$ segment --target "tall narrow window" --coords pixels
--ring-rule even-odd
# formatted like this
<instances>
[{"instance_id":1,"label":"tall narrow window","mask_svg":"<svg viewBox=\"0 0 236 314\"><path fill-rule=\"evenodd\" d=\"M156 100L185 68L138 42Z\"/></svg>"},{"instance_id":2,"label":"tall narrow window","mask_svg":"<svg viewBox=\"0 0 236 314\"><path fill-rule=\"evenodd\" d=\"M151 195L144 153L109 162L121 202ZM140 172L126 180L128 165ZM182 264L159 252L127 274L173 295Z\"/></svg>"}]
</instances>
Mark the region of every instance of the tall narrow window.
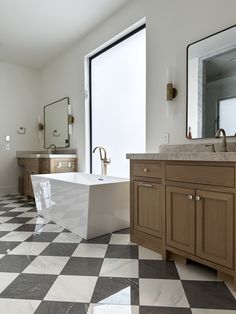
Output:
<instances>
[{"instance_id":1,"label":"tall narrow window","mask_svg":"<svg viewBox=\"0 0 236 314\"><path fill-rule=\"evenodd\" d=\"M108 176L129 177L129 164L126 158L126 153L139 152L145 152L146 140L146 33L144 25L111 45L90 58L90 162L91 172L97 174L101 174L101 163L98 151L93 154L93 149L97 146L101 146L105 148L107 152L107 157L111 158L111 162L108 166Z\"/></svg>"}]
</instances>

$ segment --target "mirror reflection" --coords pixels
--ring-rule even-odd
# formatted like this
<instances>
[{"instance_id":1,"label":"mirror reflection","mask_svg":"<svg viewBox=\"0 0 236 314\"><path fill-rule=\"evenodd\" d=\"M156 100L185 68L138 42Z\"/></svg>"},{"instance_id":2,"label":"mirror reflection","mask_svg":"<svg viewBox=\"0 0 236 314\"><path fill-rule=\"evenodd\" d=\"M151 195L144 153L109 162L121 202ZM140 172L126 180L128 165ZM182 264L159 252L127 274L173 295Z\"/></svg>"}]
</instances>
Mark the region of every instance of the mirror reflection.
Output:
<instances>
[{"instance_id":1,"label":"mirror reflection","mask_svg":"<svg viewBox=\"0 0 236 314\"><path fill-rule=\"evenodd\" d=\"M211 138L215 136L216 131L220 128L225 129L227 136L234 136L236 132L235 113L236 115L236 25L227 29L203 39L188 46L187 51L187 138Z\"/></svg>"},{"instance_id":2,"label":"mirror reflection","mask_svg":"<svg viewBox=\"0 0 236 314\"><path fill-rule=\"evenodd\" d=\"M65 147L69 147L69 143L68 120L68 112L69 98L67 97L62 99L45 106L44 107L44 148L49 148L50 145L54 145L57 147L61 148Z\"/></svg>"}]
</instances>

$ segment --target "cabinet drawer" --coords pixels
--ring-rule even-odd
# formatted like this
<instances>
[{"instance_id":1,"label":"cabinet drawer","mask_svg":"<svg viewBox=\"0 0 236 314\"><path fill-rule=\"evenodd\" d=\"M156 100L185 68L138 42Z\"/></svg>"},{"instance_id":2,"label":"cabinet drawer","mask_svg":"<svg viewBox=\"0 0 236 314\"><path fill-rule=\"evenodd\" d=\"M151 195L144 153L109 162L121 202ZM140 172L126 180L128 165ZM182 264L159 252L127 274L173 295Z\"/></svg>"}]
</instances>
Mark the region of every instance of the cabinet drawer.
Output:
<instances>
[{"instance_id":1,"label":"cabinet drawer","mask_svg":"<svg viewBox=\"0 0 236 314\"><path fill-rule=\"evenodd\" d=\"M195 183L229 187L234 187L234 167L232 166L196 165L188 165L166 164L166 180Z\"/></svg>"},{"instance_id":2,"label":"cabinet drawer","mask_svg":"<svg viewBox=\"0 0 236 314\"><path fill-rule=\"evenodd\" d=\"M76 168L75 165L75 160L63 160L59 159L61 160L55 160L51 161L51 172L55 173L56 172L60 173L61 172L74 172Z\"/></svg>"},{"instance_id":3,"label":"cabinet drawer","mask_svg":"<svg viewBox=\"0 0 236 314\"><path fill-rule=\"evenodd\" d=\"M147 163L139 162L134 162L133 161L131 170L132 172L131 174L134 176L146 177L155 178L162 178L163 176L163 170L162 163L160 162L151 163L145 162Z\"/></svg>"}]
</instances>

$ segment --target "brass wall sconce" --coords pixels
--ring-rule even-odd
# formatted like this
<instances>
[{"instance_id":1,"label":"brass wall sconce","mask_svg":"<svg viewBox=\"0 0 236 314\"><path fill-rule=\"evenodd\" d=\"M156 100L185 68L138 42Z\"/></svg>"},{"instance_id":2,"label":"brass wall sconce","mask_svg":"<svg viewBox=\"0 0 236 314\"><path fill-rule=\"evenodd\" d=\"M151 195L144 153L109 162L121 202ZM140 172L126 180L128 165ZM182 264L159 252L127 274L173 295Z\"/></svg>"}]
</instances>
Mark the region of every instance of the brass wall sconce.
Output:
<instances>
[{"instance_id":1,"label":"brass wall sconce","mask_svg":"<svg viewBox=\"0 0 236 314\"><path fill-rule=\"evenodd\" d=\"M44 129L44 125L43 124L39 122L38 125L38 131L43 131Z\"/></svg>"},{"instance_id":2,"label":"brass wall sconce","mask_svg":"<svg viewBox=\"0 0 236 314\"><path fill-rule=\"evenodd\" d=\"M177 89L173 87L173 84L172 83L168 83L167 86L167 101L172 101L177 95Z\"/></svg>"},{"instance_id":3,"label":"brass wall sconce","mask_svg":"<svg viewBox=\"0 0 236 314\"><path fill-rule=\"evenodd\" d=\"M68 124L71 125L74 123L74 116L71 114L69 114L68 117Z\"/></svg>"},{"instance_id":4,"label":"brass wall sconce","mask_svg":"<svg viewBox=\"0 0 236 314\"><path fill-rule=\"evenodd\" d=\"M69 133L69 135L72 135L73 130L72 125L74 124L74 120L75 120L73 115L71 113L71 106L69 107L70 109L69 108L68 121L68 125L69 129L68 127Z\"/></svg>"}]
</instances>

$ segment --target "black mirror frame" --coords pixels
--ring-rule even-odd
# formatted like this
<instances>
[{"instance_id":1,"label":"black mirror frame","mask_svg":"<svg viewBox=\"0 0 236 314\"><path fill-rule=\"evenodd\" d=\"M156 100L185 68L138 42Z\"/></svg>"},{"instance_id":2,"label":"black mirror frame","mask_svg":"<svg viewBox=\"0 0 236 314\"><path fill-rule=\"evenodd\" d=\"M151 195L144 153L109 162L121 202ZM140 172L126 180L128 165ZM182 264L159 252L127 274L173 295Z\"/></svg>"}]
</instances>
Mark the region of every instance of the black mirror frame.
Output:
<instances>
[{"instance_id":1,"label":"black mirror frame","mask_svg":"<svg viewBox=\"0 0 236 314\"><path fill-rule=\"evenodd\" d=\"M189 44L186 48L186 131L185 135L187 139L189 139L188 136L188 53L189 47L197 43L212 37L216 35L224 32L231 29L236 27L236 24L233 25L217 32L207 36ZM191 138L191 140L208 139L210 139L210 137L208 138ZM233 136L226 136L229 137L235 137Z\"/></svg>"},{"instance_id":2,"label":"black mirror frame","mask_svg":"<svg viewBox=\"0 0 236 314\"><path fill-rule=\"evenodd\" d=\"M48 149L48 147L45 147L45 111L46 107L47 107L54 104L66 99L67 99L67 105L69 106L70 104L69 97L65 97L49 104L44 106L44 149ZM67 126L68 136L68 141L67 146L61 147L56 147L59 148L66 148L70 147L70 141L69 126L69 122Z\"/></svg>"}]
</instances>

